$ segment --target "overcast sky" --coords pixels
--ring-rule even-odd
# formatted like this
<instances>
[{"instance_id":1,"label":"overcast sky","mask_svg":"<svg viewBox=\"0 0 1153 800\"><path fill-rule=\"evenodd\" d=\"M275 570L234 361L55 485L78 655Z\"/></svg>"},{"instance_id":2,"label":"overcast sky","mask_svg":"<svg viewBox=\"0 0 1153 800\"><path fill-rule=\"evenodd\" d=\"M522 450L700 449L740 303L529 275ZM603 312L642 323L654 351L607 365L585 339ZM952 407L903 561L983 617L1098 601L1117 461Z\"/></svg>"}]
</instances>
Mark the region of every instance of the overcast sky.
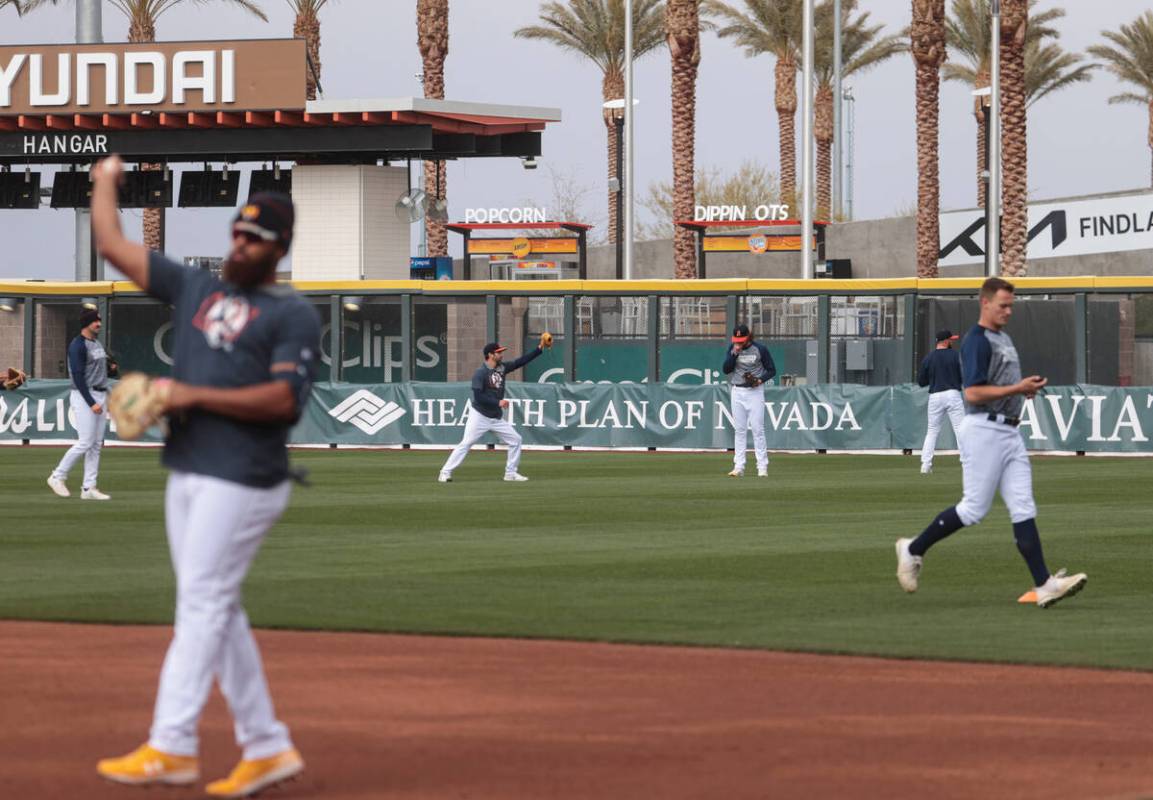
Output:
<instances>
[{"instance_id":1,"label":"overcast sky","mask_svg":"<svg viewBox=\"0 0 1153 800\"><path fill-rule=\"evenodd\" d=\"M462 219L465 207L523 205L526 200L548 206L554 190L547 164L587 185L588 219L604 225L605 139L601 118L600 73L592 63L543 43L513 39L514 29L537 22L538 0L451 0L450 51L445 69L448 99L562 108L564 120L544 133L542 168L525 172L517 160L463 160L449 166L450 216ZM1146 110L1138 106L1107 106L1106 99L1121 90L1112 76L1100 71L1093 80L1042 100L1029 111L1030 194L1037 199L1145 188L1151 172ZM322 11L322 79L326 99L361 99L419 95L420 59L416 44L415 0L334 0ZM856 98L855 210L858 220L910 213L916 198L914 75L911 56L903 55L850 82ZM697 165L729 171L748 158L778 169L777 123L772 101L772 58L751 58L711 34L704 34L698 87ZM73 212L48 210L0 212L0 277L72 278ZM663 47L637 62L637 195L654 182L671 178L669 56ZM161 17L156 31L161 40L292 36L292 15L285 0L262 0L270 21L265 24L224 3L182 3ZM946 83L941 94L941 155L942 209L966 208L975 205L975 130L968 88ZM1064 47L1077 52L1100 40L1100 30L1117 28L1149 9L1149 0L1039 1L1038 10L1065 6L1068 15L1058 23ZM225 248L226 211L170 209L167 246L174 255L220 255ZM74 38L74 10L67 2L18 20L8 9L0 13L0 44L63 43ZM860 6L894 32L909 23L910 0L861 0ZM121 13L105 2L104 40L124 41L128 25ZM139 212L128 212L125 227L138 236Z\"/></svg>"}]
</instances>

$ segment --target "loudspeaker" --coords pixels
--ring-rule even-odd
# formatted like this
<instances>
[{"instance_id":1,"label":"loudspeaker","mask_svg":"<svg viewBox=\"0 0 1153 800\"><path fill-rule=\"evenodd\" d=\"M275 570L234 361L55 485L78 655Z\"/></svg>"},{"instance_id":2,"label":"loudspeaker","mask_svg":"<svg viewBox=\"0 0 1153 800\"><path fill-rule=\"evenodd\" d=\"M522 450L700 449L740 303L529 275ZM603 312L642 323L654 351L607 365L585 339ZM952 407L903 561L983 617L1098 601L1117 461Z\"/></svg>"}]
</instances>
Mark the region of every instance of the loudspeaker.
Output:
<instances>
[{"instance_id":1,"label":"loudspeaker","mask_svg":"<svg viewBox=\"0 0 1153 800\"><path fill-rule=\"evenodd\" d=\"M226 174L221 171L188 171L182 173L178 202L179 207L235 207L237 203L240 173L236 170L231 170Z\"/></svg>"},{"instance_id":2,"label":"loudspeaker","mask_svg":"<svg viewBox=\"0 0 1153 800\"><path fill-rule=\"evenodd\" d=\"M254 170L251 174L249 196L261 192L277 192L291 196L292 186L292 173L290 168L280 168L279 173L280 177L276 179L276 170Z\"/></svg>"},{"instance_id":3,"label":"loudspeaker","mask_svg":"<svg viewBox=\"0 0 1153 800\"><path fill-rule=\"evenodd\" d=\"M36 209L39 205L39 193L41 178L40 172L27 173L21 171L15 172L0 173L0 208L11 209Z\"/></svg>"},{"instance_id":4,"label":"loudspeaker","mask_svg":"<svg viewBox=\"0 0 1153 800\"><path fill-rule=\"evenodd\" d=\"M852 264L851 259L830 259L826 261L827 277L835 279L852 279Z\"/></svg>"},{"instance_id":5,"label":"loudspeaker","mask_svg":"<svg viewBox=\"0 0 1153 800\"><path fill-rule=\"evenodd\" d=\"M88 171L64 171L56 173L52 187L51 208L88 208L90 204L92 186Z\"/></svg>"}]
</instances>

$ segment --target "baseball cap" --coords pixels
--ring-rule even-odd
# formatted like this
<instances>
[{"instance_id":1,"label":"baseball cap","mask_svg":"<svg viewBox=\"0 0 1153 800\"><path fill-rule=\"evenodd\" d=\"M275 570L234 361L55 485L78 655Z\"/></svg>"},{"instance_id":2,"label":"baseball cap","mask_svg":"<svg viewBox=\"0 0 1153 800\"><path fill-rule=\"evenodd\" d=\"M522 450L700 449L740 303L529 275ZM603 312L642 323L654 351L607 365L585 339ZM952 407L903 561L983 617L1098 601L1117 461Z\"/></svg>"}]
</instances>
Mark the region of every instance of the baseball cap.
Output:
<instances>
[{"instance_id":1,"label":"baseball cap","mask_svg":"<svg viewBox=\"0 0 1153 800\"><path fill-rule=\"evenodd\" d=\"M942 329L936 333L936 342L949 341L953 341L959 339L959 335L955 335L949 329Z\"/></svg>"},{"instance_id":2,"label":"baseball cap","mask_svg":"<svg viewBox=\"0 0 1153 800\"><path fill-rule=\"evenodd\" d=\"M497 353L505 351L507 348L495 342L490 342L483 347L483 354L486 358L493 353Z\"/></svg>"},{"instance_id":3,"label":"baseball cap","mask_svg":"<svg viewBox=\"0 0 1153 800\"><path fill-rule=\"evenodd\" d=\"M101 320L98 310L88 309L82 312L80 318L80 323L82 328L86 328L94 322Z\"/></svg>"},{"instance_id":4,"label":"baseball cap","mask_svg":"<svg viewBox=\"0 0 1153 800\"><path fill-rule=\"evenodd\" d=\"M233 225L233 229L252 233L269 242L278 242L286 248L290 246L292 241L295 215L291 198L285 194L274 192L260 192L251 196L246 203L239 211Z\"/></svg>"},{"instance_id":5,"label":"baseball cap","mask_svg":"<svg viewBox=\"0 0 1153 800\"><path fill-rule=\"evenodd\" d=\"M737 343L743 343L749 340L751 337L750 331L747 325L743 324L739 324L733 329L732 342Z\"/></svg>"}]
</instances>

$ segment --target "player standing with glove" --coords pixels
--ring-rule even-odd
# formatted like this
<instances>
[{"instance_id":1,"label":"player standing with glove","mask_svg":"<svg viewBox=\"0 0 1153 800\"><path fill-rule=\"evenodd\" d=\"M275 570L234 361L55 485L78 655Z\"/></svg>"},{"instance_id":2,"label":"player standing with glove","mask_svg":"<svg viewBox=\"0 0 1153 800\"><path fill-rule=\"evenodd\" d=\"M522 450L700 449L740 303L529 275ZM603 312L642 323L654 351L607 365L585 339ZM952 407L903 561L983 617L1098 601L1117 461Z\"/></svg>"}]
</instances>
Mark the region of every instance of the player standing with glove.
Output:
<instances>
[{"instance_id":1,"label":"player standing with glove","mask_svg":"<svg viewBox=\"0 0 1153 800\"><path fill-rule=\"evenodd\" d=\"M730 375L731 393L731 409L734 426L734 469L727 474L731 477L743 477L746 463L748 431L752 429L758 477L768 477L768 458L764 422L765 413L764 398L764 384L776 376L776 368L768 349L754 340L747 325L742 324L735 327L722 369L725 374Z\"/></svg>"},{"instance_id":2,"label":"player standing with glove","mask_svg":"<svg viewBox=\"0 0 1153 800\"><path fill-rule=\"evenodd\" d=\"M241 603L241 586L264 537L289 503L290 487L286 441L310 394L321 327L314 309L291 289L275 284L275 268L290 248L295 214L289 197L271 193L253 195L232 224L230 252L220 279L206 271L184 267L123 238L116 200L123 165L115 155L93 169L92 224L99 253L147 293L172 306L175 338L173 380L159 383L170 421L162 461L170 470L165 499L166 526L177 587L175 631L161 673L149 741L125 757L102 760L96 769L104 777L124 784L189 784L198 781L198 722L214 680L218 682L232 714L243 758L228 778L208 784L205 791L212 797L247 797L304 769L286 728L275 715L257 646Z\"/></svg>"},{"instance_id":3,"label":"player standing with glove","mask_svg":"<svg viewBox=\"0 0 1153 800\"><path fill-rule=\"evenodd\" d=\"M107 423L106 402L108 390L108 360L106 352L98 337L102 324L99 312L85 309L80 318L81 330L68 346L68 371L72 387L70 394L70 406L79 436L77 443L68 450L47 480L49 487L60 497L71 496L65 481L76 460L84 458L84 474L80 499L91 500L109 500L110 496L100 491L96 486L101 452Z\"/></svg>"},{"instance_id":4,"label":"player standing with glove","mask_svg":"<svg viewBox=\"0 0 1153 800\"><path fill-rule=\"evenodd\" d=\"M452 452L438 475L438 481L443 483L452 482L452 473L463 461L471 448L490 430L508 447L504 481L521 482L529 480L518 472L522 438L511 423L503 419L503 410L509 406L509 401L504 398L507 374L523 367L541 355L544 348L552 347L552 335L545 331L540 338L540 346L507 365L503 363L503 353L508 349L495 342L489 343L483 348L484 364L475 372L471 382L472 400L462 440Z\"/></svg>"}]
</instances>

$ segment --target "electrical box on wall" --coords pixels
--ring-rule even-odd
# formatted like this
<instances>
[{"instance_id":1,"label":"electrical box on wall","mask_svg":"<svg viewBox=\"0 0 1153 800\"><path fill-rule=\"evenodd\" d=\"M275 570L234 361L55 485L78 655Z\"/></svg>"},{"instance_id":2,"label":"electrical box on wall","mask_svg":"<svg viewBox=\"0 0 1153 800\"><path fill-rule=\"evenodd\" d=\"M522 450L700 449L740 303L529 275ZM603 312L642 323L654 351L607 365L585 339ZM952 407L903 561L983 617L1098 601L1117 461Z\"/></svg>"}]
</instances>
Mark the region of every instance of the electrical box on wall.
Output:
<instances>
[{"instance_id":1,"label":"electrical box on wall","mask_svg":"<svg viewBox=\"0 0 1153 800\"><path fill-rule=\"evenodd\" d=\"M851 371L871 371L873 367L873 341L868 339L856 339L845 341L845 369Z\"/></svg>"}]
</instances>

